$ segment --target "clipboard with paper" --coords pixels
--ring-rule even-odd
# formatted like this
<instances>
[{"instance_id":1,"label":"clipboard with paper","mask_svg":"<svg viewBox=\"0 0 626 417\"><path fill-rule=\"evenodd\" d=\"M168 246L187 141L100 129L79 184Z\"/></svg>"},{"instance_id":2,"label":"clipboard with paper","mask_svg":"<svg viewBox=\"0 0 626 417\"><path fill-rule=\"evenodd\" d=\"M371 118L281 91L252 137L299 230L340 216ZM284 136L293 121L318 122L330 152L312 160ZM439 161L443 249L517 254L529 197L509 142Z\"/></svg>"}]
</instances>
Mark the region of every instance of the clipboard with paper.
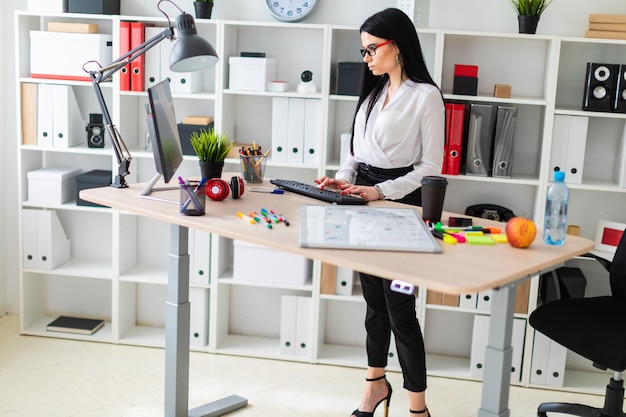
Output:
<instances>
[{"instance_id":1,"label":"clipboard with paper","mask_svg":"<svg viewBox=\"0 0 626 417\"><path fill-rule=\"evenodd\" d=\"M441 248L437 243L416 209L400 207L343 206L338 205L302 205L301 212L300 246L311 248L327 248L369 250L402 251L436 253L441 253Z\"/></svg>"}]
</instances>

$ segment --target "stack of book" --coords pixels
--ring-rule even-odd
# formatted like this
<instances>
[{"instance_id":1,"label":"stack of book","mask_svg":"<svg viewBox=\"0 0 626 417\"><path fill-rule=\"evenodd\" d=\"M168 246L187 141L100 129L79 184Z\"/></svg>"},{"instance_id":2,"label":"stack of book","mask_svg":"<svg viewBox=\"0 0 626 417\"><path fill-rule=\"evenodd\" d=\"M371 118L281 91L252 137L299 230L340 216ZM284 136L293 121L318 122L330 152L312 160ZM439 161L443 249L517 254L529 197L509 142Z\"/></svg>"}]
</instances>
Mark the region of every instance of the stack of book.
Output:
<instances>
[{"instance_id":1,"label":"stack of book","mask_svg":"<svg viewBox=\"0 0 626 417\"><path fill-rule=\"evenodd\" d=\"M590 38L615 39L626 39L626 15L610 14L589 14L589 27L585 34L585 37Z\"/></svg>"}]
</instances>

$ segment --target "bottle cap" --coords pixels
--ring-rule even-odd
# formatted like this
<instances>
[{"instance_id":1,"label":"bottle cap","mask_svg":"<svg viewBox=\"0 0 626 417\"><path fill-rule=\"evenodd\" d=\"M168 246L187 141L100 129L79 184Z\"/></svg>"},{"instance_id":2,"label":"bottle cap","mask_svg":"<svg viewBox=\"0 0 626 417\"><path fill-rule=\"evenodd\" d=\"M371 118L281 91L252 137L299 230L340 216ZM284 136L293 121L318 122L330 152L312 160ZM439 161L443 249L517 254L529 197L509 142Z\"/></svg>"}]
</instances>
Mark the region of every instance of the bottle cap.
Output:
<instances>
[{"instance_id":1,"label":"bottle cap","mask_svg":"<svg viewBox=\"0 0 626 417\"><path fill-rule=\"evenodd\" d=\"M554 180L557 181L564 181L565 176L565 172L563 171L554 171Z\"/></svg>"}]
</instances>

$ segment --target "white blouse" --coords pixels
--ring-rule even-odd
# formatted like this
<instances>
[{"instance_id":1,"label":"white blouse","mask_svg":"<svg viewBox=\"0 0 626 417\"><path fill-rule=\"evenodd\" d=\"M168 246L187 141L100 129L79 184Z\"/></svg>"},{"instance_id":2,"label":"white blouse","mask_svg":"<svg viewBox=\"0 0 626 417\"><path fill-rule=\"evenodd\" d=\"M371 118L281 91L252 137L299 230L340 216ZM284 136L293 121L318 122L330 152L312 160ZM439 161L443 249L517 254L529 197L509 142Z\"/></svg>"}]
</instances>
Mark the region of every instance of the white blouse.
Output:
<instances>
[{"instance_id":1,"label":"white blouse","mask_svg":"<svg viewBox=\"0 0 626 417\"><path fill-rule=\"evenodd\" d=\"M421 179L426 175L441 175L444 152L445 130L445 109L440 91L433 85L406 80L385 106L383 106L387 93L387 85L383 90L371 113L366 128L365 123L368 100L363 102L356 116L354 131L354 156L349 153L335 178L354 183L358 169L359 163L365 163L374 167L386 169L407 167L413 165L414 170L405 175L393 180L387 180L378 185L387 199L400 199L421 186Z\"/></svg>"}]
</instances>

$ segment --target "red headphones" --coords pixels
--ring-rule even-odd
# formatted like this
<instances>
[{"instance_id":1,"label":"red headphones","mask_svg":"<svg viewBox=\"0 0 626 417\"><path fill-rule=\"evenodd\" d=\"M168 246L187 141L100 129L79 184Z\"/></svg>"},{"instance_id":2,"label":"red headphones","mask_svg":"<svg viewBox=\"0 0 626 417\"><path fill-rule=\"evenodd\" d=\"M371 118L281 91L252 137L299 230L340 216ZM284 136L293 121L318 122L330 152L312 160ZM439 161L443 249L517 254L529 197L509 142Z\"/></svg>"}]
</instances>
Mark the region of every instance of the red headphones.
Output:
<instances>
[{"instance_id":1,"label":"red headphones","mask_svg":"<svg viewBox=\"0 0 626 417\"><path fill-rule=\"evenodd\" d=\"M232 193L233 199L239 199L244 193L244 180L238 176L233 176L230 181L230 186L225 180L218 178L211 179L207 182L206 189L206 194L211 200L218 201L223 201Z\"/></svg>"}]
</instances>

